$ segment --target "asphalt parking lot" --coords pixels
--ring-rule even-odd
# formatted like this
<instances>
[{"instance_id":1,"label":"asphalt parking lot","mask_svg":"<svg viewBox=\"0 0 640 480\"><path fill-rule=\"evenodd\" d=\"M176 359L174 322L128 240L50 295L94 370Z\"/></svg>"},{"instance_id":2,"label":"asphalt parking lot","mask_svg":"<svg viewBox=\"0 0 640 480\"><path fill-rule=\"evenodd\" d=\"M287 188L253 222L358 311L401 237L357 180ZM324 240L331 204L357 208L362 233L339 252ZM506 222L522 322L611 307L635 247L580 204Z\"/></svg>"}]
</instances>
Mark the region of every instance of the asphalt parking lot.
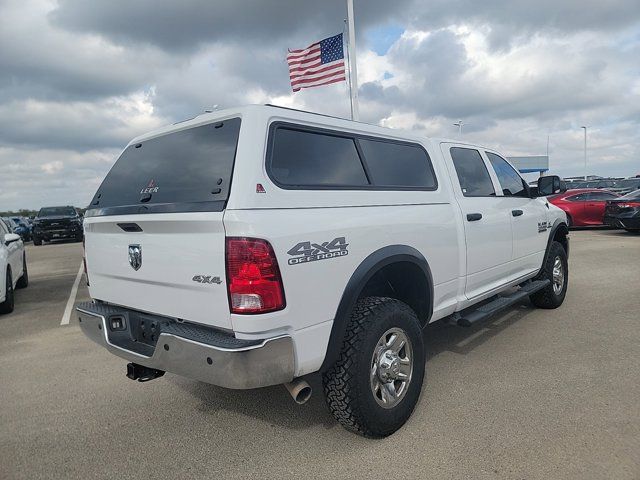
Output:
<instances>
[{"instance_id":1,"label":"asphalt parking lot","mask_svg":"<svg viewBox=\"0 0 640 480\"><path fill-rule=\"evenodd\" d=\"M147 384L132 382L125 377L125 363L83 337L74 315L68 325L60 325L81 261L81 244L70 243L27 248L31 286L16 292L16 308L13 314L0 316L0 479L109 478L377 478L634 479L640 478L640 236L614 230L572 231L569 291L564 305L558 310L536 310L528 304L471 329L435 324L424 333L428 350L427 376L420 402L406 427L383 441L366 440L344 431L326 410L317 378L311 380L316 392L308 404L297 407L282 386L249 391L231 391L168 374ZM76 301L89 300L87 288L81 281Z\"/></svg>"}]
</instances>

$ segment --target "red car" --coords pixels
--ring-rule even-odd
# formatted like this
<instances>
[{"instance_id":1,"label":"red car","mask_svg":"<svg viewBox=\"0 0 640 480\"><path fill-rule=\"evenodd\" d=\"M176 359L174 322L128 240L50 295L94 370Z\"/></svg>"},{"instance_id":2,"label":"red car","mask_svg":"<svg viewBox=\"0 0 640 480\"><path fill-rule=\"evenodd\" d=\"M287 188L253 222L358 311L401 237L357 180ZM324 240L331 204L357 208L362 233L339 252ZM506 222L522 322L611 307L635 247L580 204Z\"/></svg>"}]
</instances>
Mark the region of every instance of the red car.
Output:
<instances>
[{"instance_id":1,"label":"red car","mask_svg":"<svg viewBox=\"0 0 640 480\"><path fill-rule=\"evenodd\" d=\"M569 190L564 193L557 195L548 198L549 202L562 209L566 212L568 218L569 226L590 226L603 225L606 202L613 199L618 198L617 194L605 190L597 189L577 189L573 190Z\"/></svg>"}]
</instances>

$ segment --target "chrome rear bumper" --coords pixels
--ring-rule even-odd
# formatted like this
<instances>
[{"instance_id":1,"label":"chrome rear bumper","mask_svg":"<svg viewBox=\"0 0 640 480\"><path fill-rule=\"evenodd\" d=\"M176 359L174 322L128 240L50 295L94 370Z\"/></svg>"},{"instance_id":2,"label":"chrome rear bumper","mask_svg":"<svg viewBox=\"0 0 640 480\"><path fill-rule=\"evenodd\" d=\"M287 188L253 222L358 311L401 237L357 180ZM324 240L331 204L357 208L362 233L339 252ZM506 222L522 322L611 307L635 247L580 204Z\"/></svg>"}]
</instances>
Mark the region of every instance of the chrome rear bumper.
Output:
<instances>
[{"instance_id":1,"label":"chrome rear bumper","mask_svg":"<svg viewBox=\"0 0 640 480\"><path fill-rule=\"evenodd\" d=\"M77 308L80 326L86 336L121 358L148 367L173 373L212 384L233 389L246 389L286 383L293 379L295 370L293 342L291 336L285 335L254 341L245 341L236 339L230 335L211 330L211 335L202 335L198 338L187 338L179 333L182 328L165 331L160 330L156 343L149 356L115 344L111 336L109 317L136 313L117 307L91 303L82 303ZM198 326L200 333L205 327Z\"/></svg>"}]
</instances>

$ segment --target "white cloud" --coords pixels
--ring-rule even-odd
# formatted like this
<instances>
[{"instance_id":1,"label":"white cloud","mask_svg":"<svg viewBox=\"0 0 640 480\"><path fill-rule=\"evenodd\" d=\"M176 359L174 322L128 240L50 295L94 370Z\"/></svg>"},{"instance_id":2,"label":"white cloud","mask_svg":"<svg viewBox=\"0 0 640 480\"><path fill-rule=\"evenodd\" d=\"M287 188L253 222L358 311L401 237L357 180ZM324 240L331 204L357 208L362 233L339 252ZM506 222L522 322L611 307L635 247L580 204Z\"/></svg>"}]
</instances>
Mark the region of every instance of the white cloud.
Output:
<instances>
[{"instance_id":1,"label":"white cloud","mask_svg":"<svg viewBox=\"0 0 640 480\"><path fill-rule=\"evenodd\" d=\"M132 137L169 123L169 119L161 117L155 113L153 103L153 90L146 92L135 92L126 96L120 96L92 102L84 101L49 101L30 99L12 101L0 105L0 141L6 145L18 145L85 150L97 147L110 147L126 144Z\"/></svg>"},{"instance_id":2,"label":"white cloud","mask_svg":"<svg viewBox=\"0 0 640 480\"><path fill-rule=\"evenodd\" d=\"M81 207L86 206L99 186L102 180L115 161L120 149L105 149L82 152L62 149L0 147L0 164L2 171L2 185L0 189L0 210L27 208L37 209L46 204L71 204Z\"/></svg>"},{"instance_id":3,"label":"white cloud","mask_svg":"<svg viewBox=\"0 0 640 480\"><path fill-rule=\"evenodd\" d=\"M118 2L66 0L6 0L0 4L0 168L3 173L0 209L40 206L45 203L86 205L122 147L135 135L191 116L208 108L250 103L268 103L349 117L348 85L342 84L291 93L284 55L287 47L301 46L343 29L344 1L304 2L305 18L291 13L291 3L250 0L189 0L176 4L140 0L124 18ZM451 124L461 117L465 123L464 139L499 148L507 155L545 153L548 134L552 167L561 174L583 174L582 125L589 125L589 173L619 175L640 174L640 3L621 0L602 2L577 0L530 2L526 0L453 1L370 0L365 8L356 3L361 114L365 121L435 136L456 137L457 129ZM390 23L404 31L383 56L364 40ZM154 16L139 15L153 6Z\"/></svg>"},{"instance_id":4,"label":"white cloud","mask_svg":"<svg viewBox=\"0 0 640 480\"><path fill-rule=\"evenodd\" d=\"M59 160L55 161L49 162L43 164L40 166L41 170L45 172L46 174L51 175L56 173L62 170L64 166L63 162Z\"/></svg>"}]
</instances>

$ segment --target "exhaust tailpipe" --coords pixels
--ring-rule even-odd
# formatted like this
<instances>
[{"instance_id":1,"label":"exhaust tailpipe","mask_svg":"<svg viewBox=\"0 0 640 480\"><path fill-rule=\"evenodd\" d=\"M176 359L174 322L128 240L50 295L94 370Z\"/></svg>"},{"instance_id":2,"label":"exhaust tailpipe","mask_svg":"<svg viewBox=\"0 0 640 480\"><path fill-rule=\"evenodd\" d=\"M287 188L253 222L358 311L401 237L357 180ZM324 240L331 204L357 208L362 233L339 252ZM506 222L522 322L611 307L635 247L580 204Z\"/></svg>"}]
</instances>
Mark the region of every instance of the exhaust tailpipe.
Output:
<instances>
[{"instance_id":1,"label":"exhaust tailpipe","mask_svg":"<svg viewBox=\"0 0 640 480\"><path fill-rule=\"evenodd\" d=\"M301 405L307 402L311 397L312 393L312 389L310 385L304 380L300 379L294 379L292 382L284 384L284 385L296 403Z\"/></svg>"}]
</instances>

